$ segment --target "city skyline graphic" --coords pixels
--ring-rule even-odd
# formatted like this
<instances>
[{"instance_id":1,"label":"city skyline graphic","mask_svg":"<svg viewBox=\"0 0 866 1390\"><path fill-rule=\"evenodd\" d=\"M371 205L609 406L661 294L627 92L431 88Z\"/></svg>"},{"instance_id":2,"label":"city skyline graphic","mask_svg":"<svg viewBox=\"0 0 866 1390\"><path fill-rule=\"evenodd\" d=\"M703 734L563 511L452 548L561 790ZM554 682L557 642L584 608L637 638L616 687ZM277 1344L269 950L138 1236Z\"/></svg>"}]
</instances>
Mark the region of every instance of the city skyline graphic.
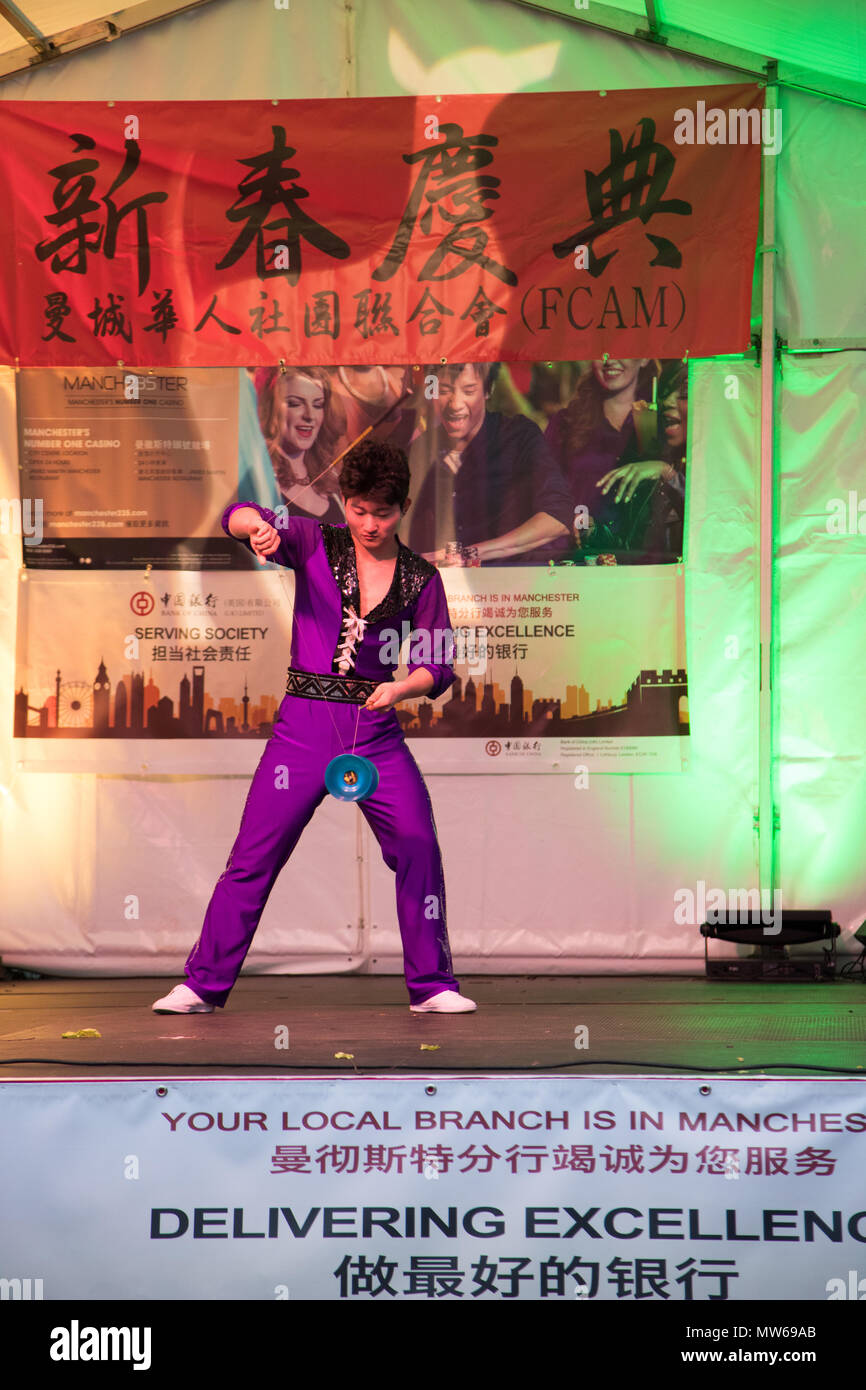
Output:
<instances>
[{"instance_id":1,"label":"city skyline graphic","mask_svg":"<svg viewBox=\"0 0 866 1390\"><path fill-rule=\"evenodd\" d=\"M488 673L481 682L458 674L451 688L435 703L424 699L402 701L393 708L407 737L586 737L683 735L689 733L686 669L640 669L618 703L592 696L583 684L566 684L564 696L550 691L538 696L515 671L505 689ZM22 685L16 691L14 705L14 737L40 738L270 738L282 698L267 694L252 699L245 674L242 694L215 699L206 693L204 665L196 664L178 680L177 700L163 693L150 674L146 683L143 671L126 671L113 685L102 658L93 681L64 680L60 669L56 671L54 692L36 707Z\"/></svg>"}]
</instances>

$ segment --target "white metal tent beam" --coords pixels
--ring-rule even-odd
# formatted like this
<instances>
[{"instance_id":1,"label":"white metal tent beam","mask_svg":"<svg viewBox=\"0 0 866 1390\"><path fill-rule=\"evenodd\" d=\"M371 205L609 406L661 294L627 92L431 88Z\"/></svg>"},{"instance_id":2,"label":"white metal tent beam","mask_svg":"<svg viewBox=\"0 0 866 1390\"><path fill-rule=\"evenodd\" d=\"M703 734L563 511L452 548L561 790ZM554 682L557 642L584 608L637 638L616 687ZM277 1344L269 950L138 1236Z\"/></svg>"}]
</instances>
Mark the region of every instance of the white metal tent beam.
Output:
<instances>
[{"instance_id":1,"label":"white metal tent beam","mask_svg":"<svg viewBox=\"0 0 866 1390\"><path fill-rule=\"evenodd\" d=\"M0 0L0 16L28 41L26 45L0 55L0 79L34 69L78 51L90 49L115 40L129 33L212 3L212 0L147 0L76 27L48 35L41 33L20 8L9 0Z\"/></svg>"},{"instance_id":2,"label":"white metal tent beam","mask_svg":"<svg viewBox=\"0 0 866 1390\"><path fill-rule=\"evenodd\" d=\"M45 36L11 0L0 1L0 14L14 30L24 37L34 50L38 53L44 52L47 47Z\"/></svg>"},{"instance_id":3,"label":"white metal tent beam","mask_svg":"<svg viewBox=\"0 0 866 1390\"><path fill-rule=\"evenodd\" d=\"M643 0L644 14L634 13L592 0L584 11L574 8L578 0L511 0L514 4L676 53L759 80L777 81L781 85L866 108L866 88L863 83L819 69L810 68L751 49L738 48L696 32L664 24L658 17L656 0ZM27 41L26 45L0 55L0 80L78 51L99 46L139 29L211 3L211 0L142 0L98 19L58 33L44 35L14 0L0 0L0 16Z\"/></svg>"},{"instance_id":4,"label":"white metal tent beam","mask_svg":"<svg viewBox=\"0 0 866 1390\"><path fill-rule=\"evenodd\" d=\"M575 10L574 0L510 0L516 4L547 14L552 14L576 24L594 28L690 57L761 80L777 81L781 85L866 108L866 92L862 83L813 68L809 68L756 51L738 48L696 33L664 24L658 19L654 0L644 0L646 23L642 24L639 16L593 0L587 10Z\"/></svg>"}]
</instances>

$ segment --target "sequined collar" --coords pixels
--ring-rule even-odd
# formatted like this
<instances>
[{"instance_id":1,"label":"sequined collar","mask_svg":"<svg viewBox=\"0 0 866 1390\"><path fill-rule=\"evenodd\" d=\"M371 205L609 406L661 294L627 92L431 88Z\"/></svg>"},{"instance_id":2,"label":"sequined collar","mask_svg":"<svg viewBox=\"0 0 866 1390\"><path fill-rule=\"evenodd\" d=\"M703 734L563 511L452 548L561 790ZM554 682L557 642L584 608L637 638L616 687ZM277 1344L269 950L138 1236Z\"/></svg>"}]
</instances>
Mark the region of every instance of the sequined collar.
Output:
<instances>
[{"instance_id":1,"label":"sequined collar","mask_svg":"<svg viewBox=\"0 0 866 1390\"><path fill-rule=\"evenodd\" d=\"M408 608L436 572L436 567L405 545L397 535L398 553L391 585L386 595L374 609L364 617L364 622L368 625L393 616ZM355 545L348 525L339 525L322 522L320 526L328 562L341 593L342 606L344 610L350 605L360 614L360 593Z\"/></svg>"}]
</instances>

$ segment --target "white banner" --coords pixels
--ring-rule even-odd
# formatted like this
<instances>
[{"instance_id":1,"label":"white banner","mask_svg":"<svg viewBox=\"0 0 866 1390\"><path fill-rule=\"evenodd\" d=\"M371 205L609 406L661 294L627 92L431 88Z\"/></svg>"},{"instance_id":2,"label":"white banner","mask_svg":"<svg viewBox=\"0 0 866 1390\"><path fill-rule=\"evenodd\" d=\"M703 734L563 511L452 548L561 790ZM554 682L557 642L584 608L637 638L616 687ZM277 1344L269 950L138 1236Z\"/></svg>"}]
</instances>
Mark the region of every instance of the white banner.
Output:
<instances>
[{"instance_id":1,"label":"white banner","mask_svg":"<svg viewBox=\"0 0 866 1390\"><path fill-rule=\"evenodd\" d=\"M254 771L284 695L291 650L294 575L275 567L268 573L34 573L21 568L14 728L17 756L32 770L209 772L215 766L237 773ZM511 570L506 591L481 570L442 571L455 633L455 666L459 679L441 699L400 701L397 713L423 772L567 773L584 789L592 772L680 772L689 742L682 566L645 568ZM408 622L391 639L401 650L400 678L412 649Z\"/></svg>"},{"instance_id":2,"label":"white banner","mask_svg":"<svg viewBox=\"0 0 866 1390\"><path fill-rule=\"evenodd\" d=\"M14 1081L0 1085L3 1231L2 1296L53 1299L450 1300L710 1301L847 1299L866 1291L866 1192L863 1187L866 1086L861 1080L537 1076L536 1077L252 1078ZM288 1030L277 1027L274 1047L291 1049Z\"/></svg>"}]
</instances>

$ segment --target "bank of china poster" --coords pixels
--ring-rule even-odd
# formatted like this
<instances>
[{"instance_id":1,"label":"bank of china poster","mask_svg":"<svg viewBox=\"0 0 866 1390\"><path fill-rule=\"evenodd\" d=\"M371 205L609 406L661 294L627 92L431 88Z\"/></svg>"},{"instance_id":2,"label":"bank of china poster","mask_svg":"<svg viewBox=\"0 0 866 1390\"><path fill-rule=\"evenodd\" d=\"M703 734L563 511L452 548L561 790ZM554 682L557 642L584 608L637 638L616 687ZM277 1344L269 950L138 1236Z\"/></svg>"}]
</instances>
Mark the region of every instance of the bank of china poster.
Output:
<instances>
[{"instance_id":1,"label":"bank of china poster","mask_svg":"<svg viewBox=\"0 0 866 1390\"><path fill-rule=\"evenodd\" d=\"M22 486L22 567L14 719L19 756L30 766L211 771L217 742L221 767L250 769L273 729L291 659L293 573L272 563L264 567L219 525L225 506L243 500L270 507L284 525L295 515L345 525L338 455L364 431L405 450L410 466L410 504L397 535L440 570L449 604L456 680L443 697L401 701L394 707L422 771L556 773L678 771L687 753L688 717L682 566L688 431L688 368L679 360L606 358L593 361L129 370L23 369L18 375L18 442ZM401 662L428 659L407 630L394 631Z\"/></svg>"}]
</instances>

